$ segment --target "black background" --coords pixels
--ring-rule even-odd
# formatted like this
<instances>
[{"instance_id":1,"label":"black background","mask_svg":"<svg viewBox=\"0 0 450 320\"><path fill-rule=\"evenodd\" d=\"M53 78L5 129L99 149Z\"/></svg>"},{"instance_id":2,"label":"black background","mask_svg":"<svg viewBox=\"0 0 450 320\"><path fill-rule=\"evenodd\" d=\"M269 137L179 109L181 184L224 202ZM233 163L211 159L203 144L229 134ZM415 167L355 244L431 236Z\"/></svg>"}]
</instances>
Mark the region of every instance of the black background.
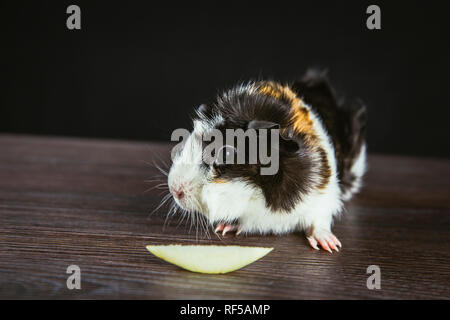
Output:
<instances>
[{"instance_id":1,"label":"black background","mask_svg":"<svg viewBox=\"0 0 450 320\"><path fill-rule=\"evenodd\" d=\"M303 74L308 67L328 68L332 83L349 98L361 98L369 107L369 150L373 152L450 157L449 128L449 22L450 12L443 1L392 1L388 2L346 1L245 2L211 1L205 3L187 2L119 1L115 3L95 1L85 2L73 0L48 2L1 1L0 10L1 71L0 132L167 141L175 128L189 128L193 108L211 99L217 92L238 82L253 79L268 79L290 81ZM66 29L66 7L74 3L81 7L82 30ZM366 25L368 4L378 4L381 8L382 30L367 30Z\"/></svg>"}]
</instances>

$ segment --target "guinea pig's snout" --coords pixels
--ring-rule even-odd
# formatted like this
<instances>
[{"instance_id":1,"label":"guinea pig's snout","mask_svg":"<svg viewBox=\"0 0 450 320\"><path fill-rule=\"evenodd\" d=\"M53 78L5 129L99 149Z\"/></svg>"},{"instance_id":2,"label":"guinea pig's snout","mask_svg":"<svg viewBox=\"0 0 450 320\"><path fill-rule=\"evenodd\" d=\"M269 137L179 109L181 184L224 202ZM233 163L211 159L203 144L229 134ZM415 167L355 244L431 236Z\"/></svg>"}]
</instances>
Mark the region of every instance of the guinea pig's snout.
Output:
<instances>
[{"instance_id":1,"label":"guinea pig's snout","mask_svg":"<svg viewBox=\"0 0 450 320\"><path fill-rule=\"evenodd\" d=\"M189 193L192 189L189 183L182 183L182 184L170 186L170 188L169 189L172 194L177 200L181 200L186 197L187 193Z\"/></svg>"},{"instance_id":2,"label":"guinea pig's snout","mask_svg":"<svg viewBox=\"0 0 450 320\"><path fill-rule=\"evenodd\" d=\"M183 189L181 188L179 189L172 189L171 192L175 198L176 197L179 201L180 200L185 197L184 196L185 194Z\"/></svg>"}]
</instances>

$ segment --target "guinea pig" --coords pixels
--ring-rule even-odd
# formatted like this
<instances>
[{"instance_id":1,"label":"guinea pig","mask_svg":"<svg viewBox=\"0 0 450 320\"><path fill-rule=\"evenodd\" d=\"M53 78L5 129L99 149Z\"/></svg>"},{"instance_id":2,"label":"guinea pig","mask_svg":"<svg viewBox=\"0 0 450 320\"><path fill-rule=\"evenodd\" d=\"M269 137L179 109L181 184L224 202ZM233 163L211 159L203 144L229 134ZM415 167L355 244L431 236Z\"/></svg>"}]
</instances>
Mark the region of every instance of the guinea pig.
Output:
<instances>
[{"instance_id":1,"label":"guinea pig","mask_svg":"<svg viewBox=\"0 0 450 320\"><path fill-rule=\"evenodd\" d=\"M304 231L311 247L319 251L319 245L328 252L337 251L343 246L331 230L333 218L343 211L343 202L348 200L359 190L366 167L366 144L364 139L366 124L366 109L360 101L349 104L339 100L323 72L309 70L304 77L288 85L270 81L257 81L238 85L218 95L213 102L199 107L193 121L193 130L173 153L172 163L168 176L169 189L177 205L189 212L198 212L205 216L216 233L233 233L282 234L298 231ZM265 134L276 129L279 141L276 151L279 155L277 173L263 176L260 169L268 166L260 162L232 164L222 161L205 162L203 158L206 145L204 135L213 130L223 131L227 129L266 129ZM227 146L226 157L239 152L233 144Z\"/></svg>"}]
</instances>

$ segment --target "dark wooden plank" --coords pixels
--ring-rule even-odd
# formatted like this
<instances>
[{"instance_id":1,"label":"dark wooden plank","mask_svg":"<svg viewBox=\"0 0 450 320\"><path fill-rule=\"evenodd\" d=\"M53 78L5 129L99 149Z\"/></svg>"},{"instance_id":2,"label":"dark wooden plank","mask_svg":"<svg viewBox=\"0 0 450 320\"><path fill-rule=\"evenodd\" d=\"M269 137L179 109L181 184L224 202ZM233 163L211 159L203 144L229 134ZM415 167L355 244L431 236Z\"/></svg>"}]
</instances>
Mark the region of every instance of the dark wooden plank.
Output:
<instances>
[{"instance_id":1,"label":"dark wooden plank","mask_svg":"<svg viewBox=\"0 0 450 320\"><path fill-rule=\"evenodd\" d=\"M347 211L333 229L345 246L337 255L314 251L309 248L302 234L263 237L255 236L222 239L188 227L189 223L178 224L179 217L174 217L165 224L167 208L162 208L153 215L149 215L162 198L160 190L144 191L159 182L155 181L147 184L143 181L158 174L158 170L150 165L154 161L167 162L170 146L166 144L0 135L0 298L143 298L164 299L168 298L295 299L449 298L450 272L450 161L444 160L372 155L365 187L359 196L347 205ZM263 259L240 270L226 275L205 275L188 272L159 260L146 252L145 245L150 243L210 243L274 246L275 250ZM82 272L82 290L66 289L66 267L72 264L79 265ZM366 268L370 265L380 265L382 276L382 290L368 290L366 286Z\"/></svg>"}]
</instances>

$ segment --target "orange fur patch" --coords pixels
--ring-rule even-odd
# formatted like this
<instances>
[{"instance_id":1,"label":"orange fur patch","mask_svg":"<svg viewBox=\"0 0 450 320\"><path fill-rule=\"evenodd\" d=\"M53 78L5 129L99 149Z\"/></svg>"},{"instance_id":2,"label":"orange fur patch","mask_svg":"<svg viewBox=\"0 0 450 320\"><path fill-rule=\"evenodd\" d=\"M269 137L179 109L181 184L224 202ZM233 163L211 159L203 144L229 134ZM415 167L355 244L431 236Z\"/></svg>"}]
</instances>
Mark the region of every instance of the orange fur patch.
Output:
<instances>
[{"instance_id":1,"label":"orange fur patch","mask_svg":"<svg viewBox=\"0 0 450 320\"><path fill-rule=\"evenodd\" d=\"M273 82L262 82L257 87L258 92L272 97L277 99L281 99L290 102L292 117L292 126L294 132L303 134L308 145L313 149L317 151L320 156L320 172L321 180L317 187L320 189L324 189L328 184L331 173L331 169L328 163L327 155L318 142L318 137L314 127L313 121L310 115L310 110L305 105L301 98L298 97L289 86L283 86L280 84Z\"/></svg>"},{"instance_id":2,"label":"orange fur patch","mask_svg":"<svg viewBox=\"0 0 450 320\"><path fill-rule=\"evenodd\" d=\"M293 92L289 86L283 86L280 84L273 82L262 82L256 89L261 93L270 96L277 99L283 99L289 101L291 106L292 118L292 125L295 132L305 134L308 140L312 145L315 141L316 133L313 126L313 122L310 117L310 113L308 109L304 104L302 100Z\"/></svg>"},{"instance_id":3,"label":"orange fur patch","mask_svg":"<svg viewBox=\"0 0 450 320\"><path fill-rule=\"evenodd\" d=\"M225 179L216 178L212 180L214 181L212 182L217 183L225 183L229 181Z\"/></svg>"}]
</instances>

